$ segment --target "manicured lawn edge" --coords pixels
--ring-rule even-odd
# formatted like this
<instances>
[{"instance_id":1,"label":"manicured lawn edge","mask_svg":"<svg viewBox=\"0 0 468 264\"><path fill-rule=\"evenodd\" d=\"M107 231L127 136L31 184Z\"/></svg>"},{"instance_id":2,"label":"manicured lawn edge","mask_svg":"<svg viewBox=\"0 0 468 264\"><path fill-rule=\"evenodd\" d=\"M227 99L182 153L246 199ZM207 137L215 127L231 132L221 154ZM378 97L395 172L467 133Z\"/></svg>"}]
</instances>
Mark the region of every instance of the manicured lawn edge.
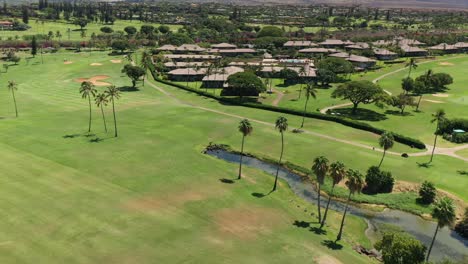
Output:
<instances>
[{"instance_id":1,"label":"manicured lawn edge","mask_svg":"<svg viewBox=\"0 0 468 264\"><path fill-rule=\"evenodd\" d=\"M228 98L219 96L206 92L170 82L162 79L157 76L153 67L150 71L155 81L181 89L198 94L199 95L214 99L220 102L243 106L253 108L282 113L300 116L304 116L304 113L300 111L287 108L267 105L263 105L258 103L246 102L241 102L236 98ZM383 134L386 130L374 127L366 123L357 121L342 117L328 115L320 113L306 112L305 117L334 122L350 127L374 133L379 135ZM425 144L419 140L396 133L392 132L396 142L418 149L426 149Z\"/></svg>"}]
</instances>

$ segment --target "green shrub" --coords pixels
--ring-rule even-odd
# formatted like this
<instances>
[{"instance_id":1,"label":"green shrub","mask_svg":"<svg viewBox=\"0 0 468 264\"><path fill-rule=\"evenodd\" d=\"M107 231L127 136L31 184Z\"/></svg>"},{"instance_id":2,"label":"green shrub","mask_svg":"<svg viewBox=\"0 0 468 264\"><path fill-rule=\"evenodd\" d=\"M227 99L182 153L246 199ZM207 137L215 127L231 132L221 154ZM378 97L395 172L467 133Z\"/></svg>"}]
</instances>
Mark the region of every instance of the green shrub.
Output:
<instances>
[{"instance_id":1,"label":"green shrub","mask_svg":"<svg viewBox=\"0 0 468 264\"><path fill-rule=\"evenodd\" d=\"M436 195L436 189L433 183L432 183L428 181L424 181L421 185L419 190L419 194L421 203L426 204L430 204L434 202Z\"/></svg>"},{"instance_id":2,"label":"green shrub","mask_svg":"<svg viewBox=\"0 0 468 264\"><path fill-rule=\"evenodd\" d=\"M460 235L463 237L468 239L468 207L465 211L464 217L463 217L462 221L459 222L455 227L455 231Z\"/></svg>"},{"instance_id":3,"label":"green shrub","mask_svg":"<svg viewBox=\"0 0 468 264\"><path fill-rule=\"evenodd\" d=\"M384 193L388 193L392 192L395 180L390 172L382 171L376 166L373 166L368 169L365 180L366 182L365 193L371 194Z\"/></svg>"}]
</instances>

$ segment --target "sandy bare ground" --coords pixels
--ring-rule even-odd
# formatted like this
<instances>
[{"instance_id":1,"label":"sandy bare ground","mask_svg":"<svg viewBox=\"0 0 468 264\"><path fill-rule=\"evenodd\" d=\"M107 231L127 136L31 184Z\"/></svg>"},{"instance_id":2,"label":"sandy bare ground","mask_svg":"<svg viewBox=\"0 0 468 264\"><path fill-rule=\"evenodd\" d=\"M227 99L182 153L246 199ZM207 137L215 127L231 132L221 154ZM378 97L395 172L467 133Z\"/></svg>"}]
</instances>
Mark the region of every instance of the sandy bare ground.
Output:
<instances>
[{"instance_id":1,"label":"sandy bare ground","mask_svg":"<svg viewBox=\"0 0 468 264\"><path fill-rule=\"evenodd\" d=\"M454 66L454 64L449 62L442 62L440 63L439 64L439 65L444 66Z\"/></svg>"},{"instance_id":2,"label":"sandy bare ground","mask_svg":"<svg viewBox=\"0 0 468 264\"><path fill-rule=\"evenodd\" d=\"M115 64L119 64L122 63L122 60L111 60L111 62Z\"/></svg>"},{"instance_id":3,"label":"sandy bare ground","mask_svg":"<svg viewBox=\"0 0 468 264\"><path fill-rule=\"evenodd\" d=\"M74 63L71 61L65 61L64 64L67 65Z\"/></svg>"},{"instance_id":4,"label":"sandy bare ground","mask_svg":"<svg viewBox=\"0 0 468 264\"><path fill-rule=\"evenodd\" d=\"M104 64L98 63L94 63L90 64L90 66L101 66Z\"/></svg>"},{"instance_id":5,"label":"sandy bare ground","mask_svg":"<svg viewBox=\"0 0 468 264\"><path fill-rule=\"evenodd\" d=\"M98 86L108 86L112 84L105 82L101 81L110 78L110 76L104 75L98 75L90 78L81 78L75 79L75 82L81 83L87 81L91 82L93 85Z\"/></svg>"},{"instance_id":6,"label":"sandy bare ground","mask_svg":"<svg viewBox=\"0 0 468 264\"><path fill-rule=\"evenodd\" d=\"M284 96L284 93L275 89L273 89L274 93L278 95L277 96L276 98L272 103L273 106L278 106L279 102L281 101Z\"/></svg>"},{"instance_id":7,"label":"sandy bare ground","mask_svg":"<svg viewBox=\"0 0 468 264\"><path fill-rule=\"evenodd\" d=\"M446 102L436 100L424 99L422 100L424 101L433 103L442 104L440 103L444 103Z\"/></svg>"},{"instance_id":8,"label":"sandy bare ground","mask_svg":"<svg viewBox=\"0 0 468 264\"><path fill-rule=\"evenodd\" d=\"M437 97L445 98L449 97L449 94L435 93L437 94L432 94L432 96Z\"/></svg>"}]
</instances>

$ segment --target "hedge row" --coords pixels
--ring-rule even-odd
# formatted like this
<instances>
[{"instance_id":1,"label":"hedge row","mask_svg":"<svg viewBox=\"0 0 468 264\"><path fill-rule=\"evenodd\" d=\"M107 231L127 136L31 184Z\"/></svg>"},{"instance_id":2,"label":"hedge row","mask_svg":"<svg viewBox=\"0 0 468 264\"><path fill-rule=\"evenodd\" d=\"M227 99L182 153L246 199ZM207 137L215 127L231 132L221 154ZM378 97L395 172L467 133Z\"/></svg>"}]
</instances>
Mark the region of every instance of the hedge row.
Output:
<instances>
[{"instance_id":1,"label":"hedge row","mask_svg":"<svg viewBox=\"0 0 468 264\"><path fill-rule=\"evenodd\" d=\"M240 103L237 99L221 97L207 92L177 84L162 79L157 76L153 70L150 71L156 81L178 88L188 91L223 102L254 108L293 115L303 116L305 114L300 111L288 108L260 104L258 103L246 102ZM305 115L306 117L335 122L346 126L370 132L381 135L385 130L378 128L376 128L366 123L357 121L342 117L312 112L307 112ZM426 147L424 143L420 141L397 133L393 133L394 135L395 141L418 149L425 149Z\"/></svg>"}]
</instances>

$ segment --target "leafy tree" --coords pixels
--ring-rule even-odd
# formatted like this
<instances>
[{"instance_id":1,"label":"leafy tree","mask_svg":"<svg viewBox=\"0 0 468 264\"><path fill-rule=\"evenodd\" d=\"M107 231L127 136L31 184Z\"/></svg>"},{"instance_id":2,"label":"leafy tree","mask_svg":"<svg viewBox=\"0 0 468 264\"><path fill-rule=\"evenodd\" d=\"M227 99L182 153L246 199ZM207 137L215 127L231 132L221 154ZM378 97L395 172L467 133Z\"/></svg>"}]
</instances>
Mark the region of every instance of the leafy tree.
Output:
<instances>
[{"instance_id":1,"label":"leafy tree","mask_svg":"<svg viewBox=\"0 0 468 264\"><path fill-rule=\"evenodd\" d=\"M324 59L320 60L316 67L319 69L325 69L333 72L336 74L342 73L347 74L352 73L354 69L354 66L348 61L342 58L329 57Z\"/></svg>"},{"instance_id":2,"label":"leafy tree","mask_svg":"<svg viewBox=\"0 0 468 264\"><path fill-rule=\"evenodd\" d=\"M113 33L114 31L111 27L105 26L103 27L101 27L100 30L101 32L106 33Z\"/></svg>"},{"instance_id":3,"label":"leafy tree","mask_svg":"<svg viewBox=\"0 0 468 264\"><path fill-rule=\"evenodd\" d=\"M173 44L171 45L179 46L183 44L186 44L193 43L193 39L190 38L187 34L181 33L175 33L173 34L168 34L168 35L165 42L168 44Z\"/></svg>"},{"instance_id":4,"label":"leafy tree","mask_svg":"<svg viewBox=\"0 0 468 264\"><path fill-rule=\"evenodd\" d=\"M382 252L382 259L385 264L417 264L424 263L426 248L421 242L408 234L401 232L392 232L388 233L384 233L382 239L376 243L376 248Z\"/></svg>"},{"instance_id":5,"label":"leafy tree","mask_svg":"<svg viewBox=\"0 0 468 264\"><path fill-rule=\"evenodd\" d=\"M453 204L453 200L447 197L443 197L435 203L432 214L432 218L437 219L437 224L435 232L427 253L426 262L428 262L434 243L439 229L453 224L456 218L455 212L455 208Z\"/></svg>"},{"instance_id":6,"label":"leafy tree","mask_svg":"<svg viewBox=\"0 0 468 264\"><path fill-rule=\"evenodd\" d=\"M112 42L112 49L115 50L120 51L120 53L124 53L125 50L129 48L129 45L127 41L123 40L116 40Z\"/></svg>"},{"instance_id":7,"label":"leafy tree","mask_svg":"<svg viewBox=\"0 0 468 264\"><path fill-rule=\"evenodd\" d=\"M350 100L353 104L352 114L355 114L358 107L360 103L366 104L370 104L374 103L378 105L380 104L380 102L385 100L387 96L383 90L377 85L367 80L361 81L351 81L347 83L340 85L336 89L332 94L332 98L340 98Z\"/></svg>"},{"instance_id":8,"label":"leafy tree","mask_svg":"<svg viewBox=\"0 0 468 264\"><path fill-rule=\"evenodd\" d=\"M329 171L329 175L332 179L332 187L331 192L329 195L327 204L323 218L321 223L320 230L325 224L331 199L334 193L334 189L336 185L340 183L345 177L346 175L346 171L345 166L343 163L339 162L335 162L330 165Z\"/></svg>"},{"instance_id":9,"label":"leafy tree","mask_svg":"<svg viewBox=\"0 0 468 264\"><path fill-rule=\"evenodd\" d=\"M413 97L405 93L402 93L396 96L391 96L389 99L389 103L390 105L399 109L400 109L400 114L403 115L404 113L405 108L408 106L415 106L417 105L415 102Z\"/></svg>"},{"instance_id":10,"label":"leafy tree","mask_svg":"<svg viewBox=\"0 0 468 264\"><path fill-rule=\"evenodd\" d=\"M227 79L228 86L223 89L221 94L224 96L227 95L235 95L239 96L240 102L244 96L258 96L262 92L266 90L265 86L261 80L261 79L257 77L254 73L250 72L240 72L229 76Z\"/></svg>"},{"instance_id":11,"label":"leafy tree","mask_svg":"<svg viewBox=\"0 0 468 264\"><path fill-rule=\"evenodd\" d=\"M14 81L9 81L8 84L8 89L11 91L14 104L15 109L15 113L16 117L18 117L17 102L16 104L15 92L18 88L16 87L18 86L16 82Z\"/></svg>"},{"instance_id":12,"label":"leafy tree","mask_svg":"<svg viewBox=\"0 0 468 264\"><path fill-rule=\"evenodd\" d=\"M336 241L337 241L341 240L342 236L345 219L349 206L350 201L351 199L351 195L357 192L360 193L364 185L364 182L362 178L362 174L359 171L350 169L347 171L347 175L348 181L347 179L346 186L347 186L349 190L349 194L347 200L341 223L339 232L337 236Z\"/></svg>"},{"instance_id":13,"label":"leafy tree","mask_svg":"<svg viewBox=\"0 0 468 264\"><path fill-rule=\"evenodd\" d=\"M249 135L253 132L253 128L249 120L245 119L239 123L238 129L241 134L242 132L242 140L241 149L239 166L239 170L238 179L241 179L242 166L242 162L244 145L245 137Z\"/></svg>"},{"instance_id":14,"label":"leafy tree","mask_svg":"<svg viewBox=\"0 0 468 264\"><path fill-rule=\"evenodd\" d=\"M34 58L37 54L37 43L36 36L34 36L32 37L31 48L31 53L33 56Z\"/></svg>"},{"instance_id":15,"label":"leafy tree","mask_svg":"<svg viewBox=\"0 0 468 264\"><path fill-rule=\"evenodd\" d=\"M312 167L312 170L316 176L317 184L318 204L317 202L318 214L318 221L320 222L322 221L321 212L320 202L321 194L321 187L324 183L324 181L329 169L329 162L327 158L323 156L320 156L314 159L314 163Z\"/></svg>"},{"instance_id":16,"label":"leafy tree","mask_svg":"<svg viewBox=\"0 0 468 264\"><path fill-rule=\"evenodd\" d=\"M272 191L272 192L276 190L277 186L278 177L279 171L281 164L283 155L284 147L284 132L287 131L288 126L288 122L286 118L281 116L276 120L275 124L275 128L280 132L281 136L281 152L280 156L276 173L274 185Z\"/></svg>"},{"instance_id":17,"label":"leafy tree","mask_svg":"<svg viewBox=\"0 0 468 264\"><path fill-rule=\"evenodd\" d=\"M169 26L164 25L160 25L158 28L158 31L163 34L168 34L166 33L170 32L170 30Z\"/></svg>"},{"instance_id":18,"label":"leafy tree","mask_svg":"<svg viewBox=\"0 0 468 264\"><path fill-rule=\"evenodd\" d=\"M284 32L281 28L274 26L265 26L258 32L257 37L257 38L268 37L283 37L284 33Z\"/></svg>"},{"instance_id":19,"label":"leafy tree","mask_svg":"<svg viewBox=\"0 0 468 264\"><path fill-rule=\"evenodd\" d=\"M306 99L304 107L303 117L302 119L301 128L303 128L307 111L308 102L311 96L312 97L315 99L316 99L317 90L314 87L312 83L308 83L306 87L305 88L305 93Z\"/></svg>"},{"instance_id":20,"label":"leafy tree","mask_svg":"<svg viewBox=\"0 0 468 264\"><path fill-rule=\"evenodd\" d=\"M97 91L92 83L88 81L85 81L81 83L81 86L79 91L82 96L83 99L88 99L89 103L89 127L88 132L91 132L92 111L91 104L91 97L95 97L97 92Z\"/></svg>"},{"instance_id":21,"label":"leafy tree","mask_svg":"<svg viewBox=\"0 0 468 264\"><path fill-rule=\"evenodd\" d=\"M437 113L432 114L433 118L430 123L434 123L434 121L437 125L434 134L435 135L433 149L431 155L431 157L429 162L430 164L433 160L433 158L437 142L438 135L440 134L439 128L440 128L441 123L445 121L446 119L446 114L444 110L443 109L439 109L435 112Z\"/></svg>"},{"instance_id":22,"label":"leafy tree","mask_svg":"<svg viewBox=\"0 0 468 264\"><path fill-rule=\"evenodd\" d=\"M133 26L128 26L124 28L124 31L129 35L135 35L137 33L137 29Z\"/></svg>"},{"instance_id":23,"label":"leafy tree","mask_svg":"<svg viewBox=\"0 0 468 264\"><path fill-rule=\"evenodd\" d=\"M419 96L418 103L417 101L416 107L416 111L420 111L419 110L420 103L424 94L430 92L428 88L425 84L424 82L420 81L415 81L414 84L414 93Z\"/></svg>"},{"instance_id":24,"label":"leafy tree","mask_svg":"<svg viewBox=\"0 0 468 264\"><path fill-rule=\"evenodd\" d=\"M425 204L429 204L433 203L435 199L437 194L435 186L432 182L426 181L424 181L421 185L419 189L419 191L420 201Z\"/></svg>"},{"instance_id":25,"label":"leafy tree","mask_svg":"<svg viewBox=\"0 0 468 264\"><path fill-rule=\"evenodd\" d=\"M394 185L394 178L390 172L381 171L378 166L373 166L368 169L365 180L366 181L366 185L365 189L366 193L372 194L383 193L391 193Z\"/></svg>"},{"instance_id":26,"label":"leafy tree","mask_svg":"<svg viewBox=\"0 0 468 264\"><path fill-rule=\"evenodd\" d=\"M383 148L384 151L383 152L382 158L378 166L380 169L380 167L382 164L387 150L393 147L394 143L394 137L392 133L390 132L385 131L381 136L379 139L379 146Z\"/></svg>"},{"instance_id":27,"label":"leafy tree","mask_svg":"<svg viewBox=\"0 0 468 264\"><path fill-rule=\"evenodd\" d=\"M108 99L105 93L100 93L96 95L95 100L96 105L101 109L102 116L104 124L105 131L106 133L108 132L107 127L106 120L104 112L103 107L107 105L108 101Z\"/></svg>"},{"instance_id":28,"label":"leafy tree","mask_svg":"<svg viewBox=\"0 0 468 264\"><path fill-rule=\"evenodd\" d=\"M338 77L333 71L328 69L324 69L318 68L317 73L317 79L320 83L321 81L321 86L328 86L329 82L330 83L336 82L336 81Z\"/></svg>"},{"instance_id":29,"label":"leafy tree","mask_svg":"<svg viewBox=\"0 0 468 264\"><path fill-rule=\"evenodd\" d=\"M405 94L407 94L412 91L414 90L414 80L412 78L408 77L402 80L402 88L405 92Z\"/></svg>"},{"instance_id":30,"label":"leafy tree","mask_svg":"<svg viewBox=\"0 0 468 264\"><path fill-rule=\"evenodd\" d=\"M112 103L113 116L114 122L114 129L115 133L114 136L116 137L118 136L117 125L115 109L115 100L120 98L120 91L116 86L112 85L108 87L108 88L105 92L106 96L109 98Z\"/></svg>"},{"instance_id":31,"label":"leafy tree","mask_svg":"<svg viewBox=\"0 0 468 264\"><path fill-rule=\"evenodd\" d=\"M24 24L28 24L29 22L29 10L25 5L22 9L22 20Z\"/></svg>"},{"instance_id":32,"label":"leafy tree","mask_svg":"<svg viewBox=\"0 0 468 264\"><path fill-rule=\"evenodd\" d=\"M124 73L131 79L132 83L132 88L135 88L136 84L136 83L141 77L145 75L145 73L144 69L138 66L132 66L131 64L126 64L122 70L122 73Z\"/></svg>"},{"instance_id":33,"label":"leafy tree","mask_svg":"<svg viewBox=\"0 0 468 264\"><path fill-rule=\"evenodd\" d=\"M84 18L79 18L75 20L74 23L75 25L79 26L81 31L83 31L83 29L87 26L88 22L88 20Z\"/></svg>"}]
</instances>

